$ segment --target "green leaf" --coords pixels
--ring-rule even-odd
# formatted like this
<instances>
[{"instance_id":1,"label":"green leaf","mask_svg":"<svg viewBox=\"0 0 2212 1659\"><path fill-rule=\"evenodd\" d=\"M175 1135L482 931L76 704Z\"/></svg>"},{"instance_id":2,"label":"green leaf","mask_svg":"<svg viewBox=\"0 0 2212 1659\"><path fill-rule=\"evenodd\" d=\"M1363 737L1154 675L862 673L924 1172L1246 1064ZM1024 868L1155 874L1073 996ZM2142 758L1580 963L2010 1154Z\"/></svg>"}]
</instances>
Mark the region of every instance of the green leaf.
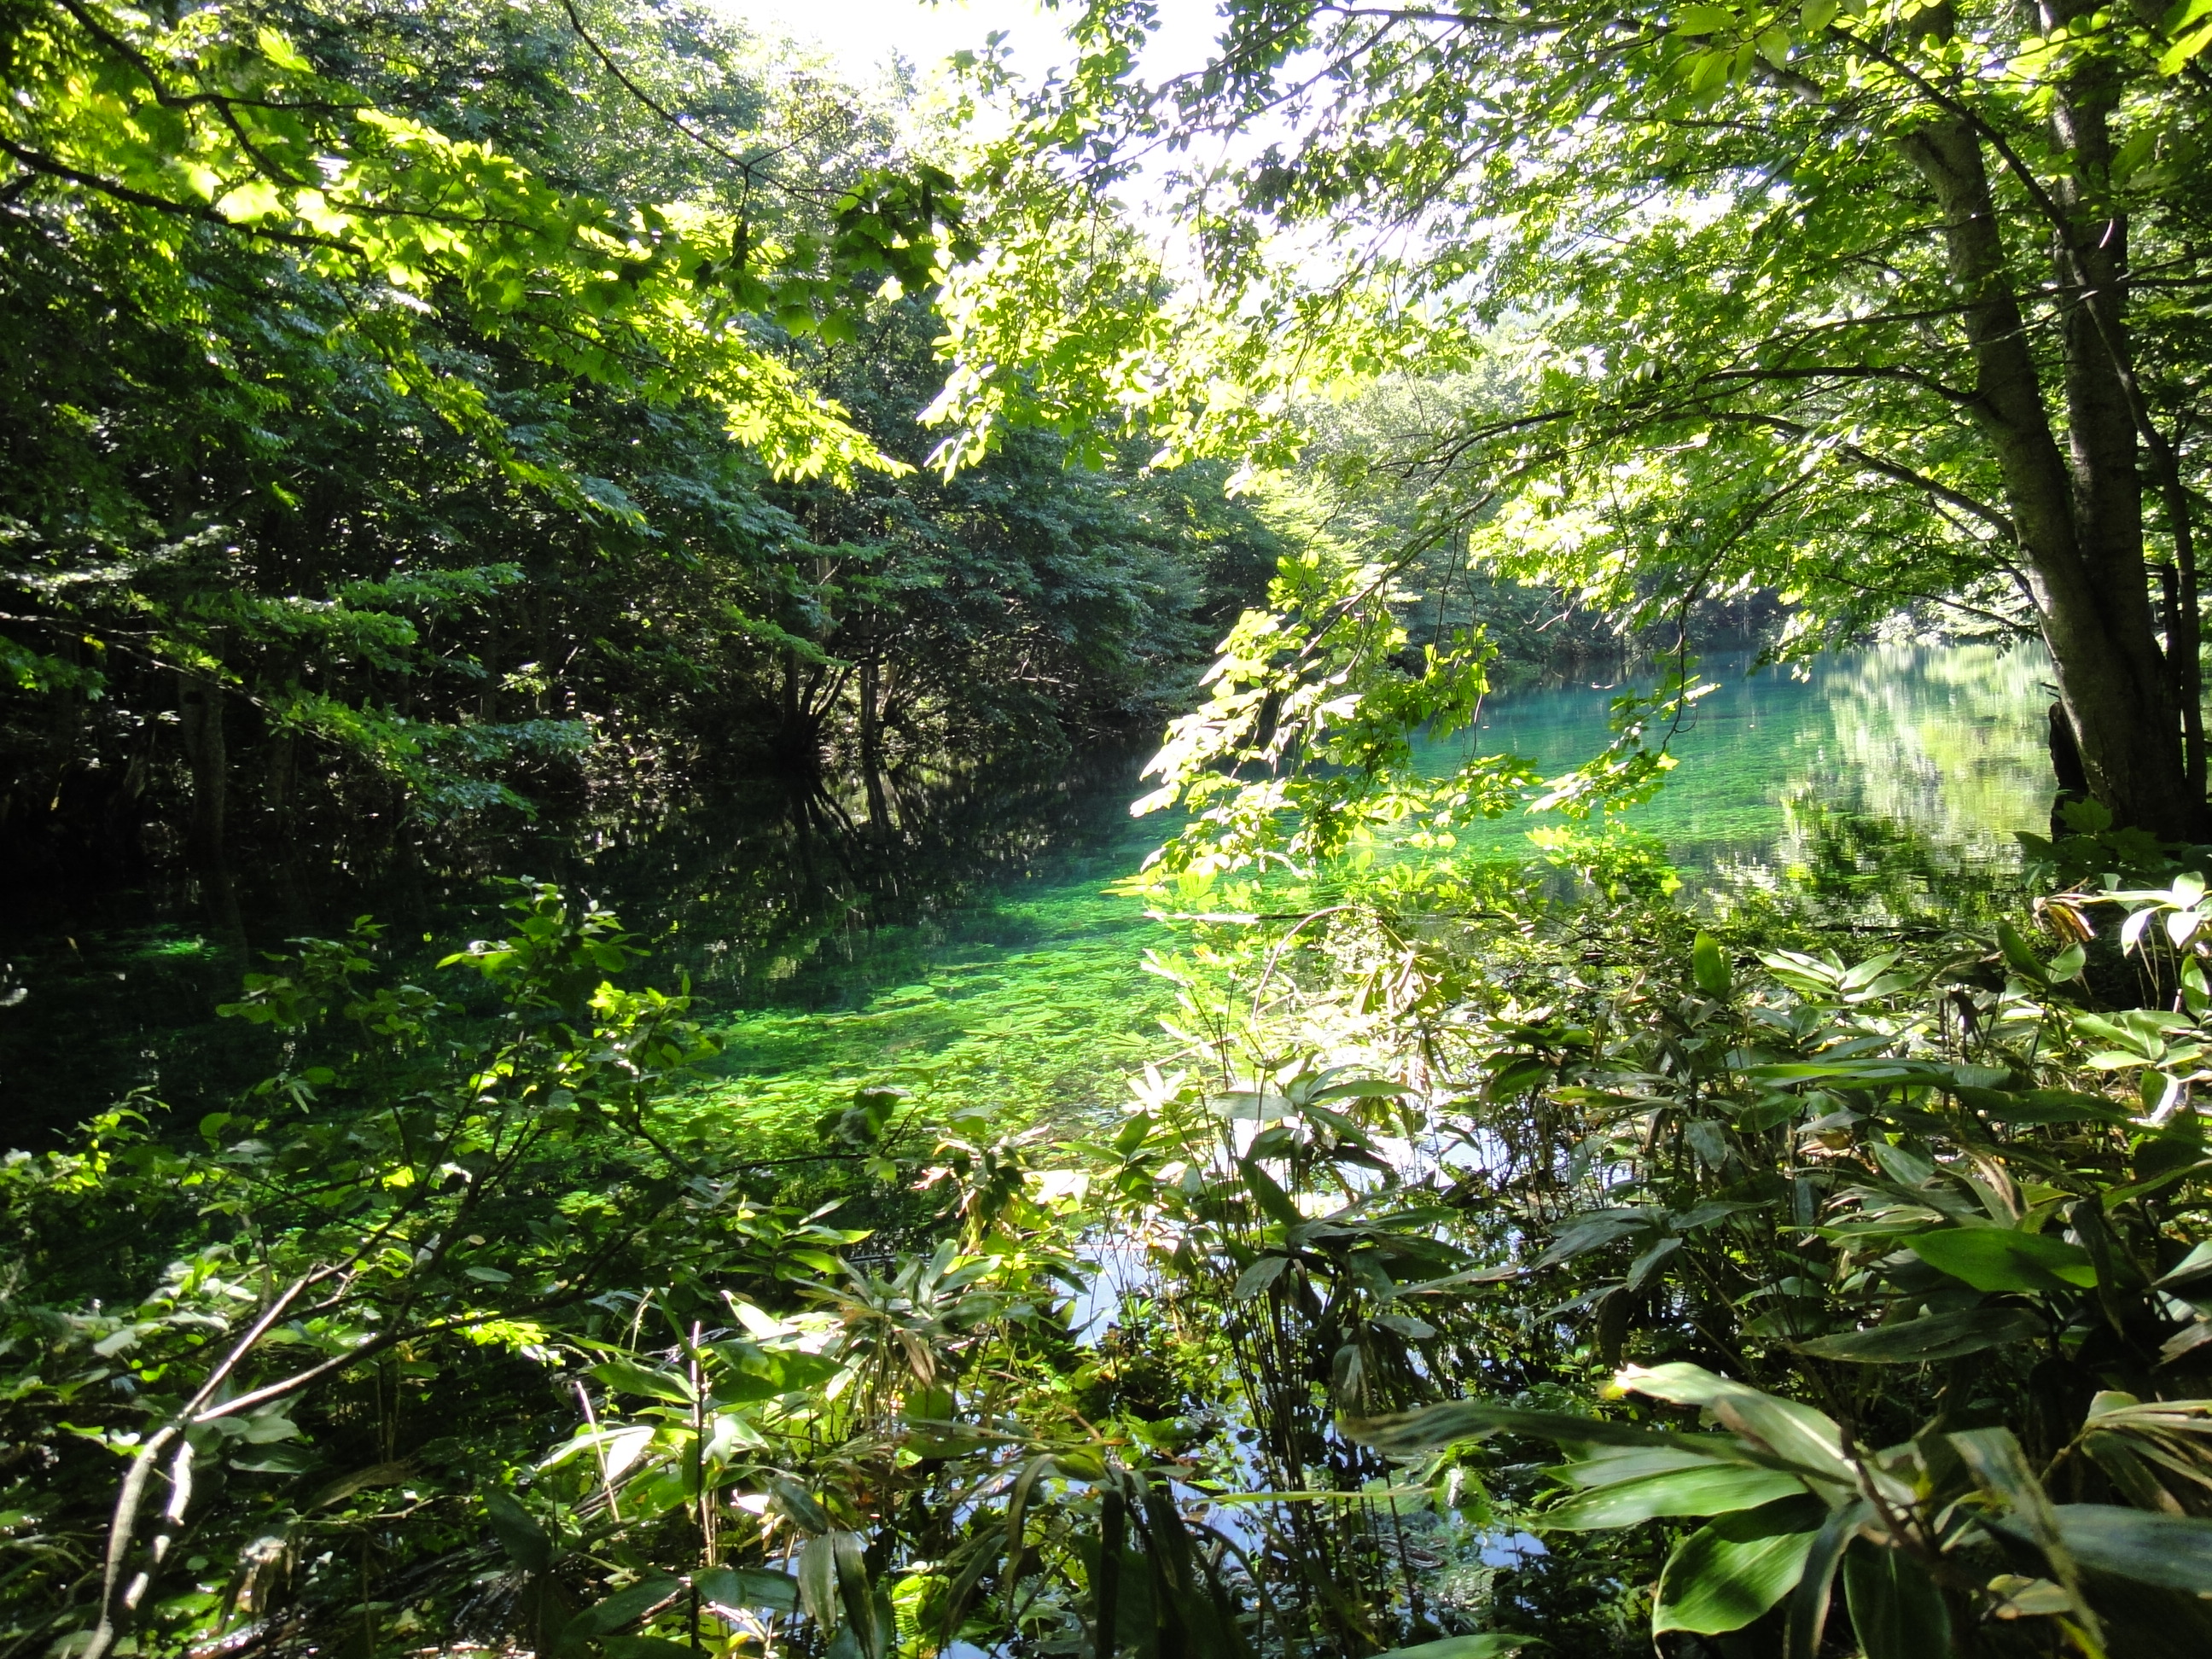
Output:
<instances>
[{"instance_id":1,"label":"green leaf","mask_svg":"<svg viewBox=\"0 0 2212 1659\"><path fill-rule=\"evenodd\" d=\"M311 73L313 66L284 36L274 30L264 27L257 30L256 41L263 53L278 67L294 73Z\"/></svg>"},{"instance_id":2,"label":"green leaf","mask_svg":"<svg viewBox=\"0 0 2212 1659\"><path fill-rule=\"evenodd\" d=\"M2169 36L2179 33L2201 19L2212 15L2212 0L2175 0L2161 19L2160 27Z\"/></svg>"},{"instance_id":3,"label":"green leaf","mask_svg":"<svg viewBox=\"0 0 2212 1659\"><path fill-rule=\"evenodd\" d=\"M2160 75L2176 75L2191 59L2212 47L2212 27L2197 23L2212 8L2201 0L2177 6L2169 13L2166 27L2170 32L2183 30L2159 58L2157 66ZM2193 23L2198 25L2192 29L2187 27ZM2180 22L2172 21L2178 15Z\"/></svg>"},{"instance_id":4,"label":"green leaf","mask_svg":"<svg viewBox=\"0 0 2212 1659\"><path fill-rule=\"evenodd\" d=\"M564 1626L556 1645L556 1652L574 1651L580 1644L607 1635L640 1620L656 1607L684 1590L683 1582L672 1577L652 1578L619 1592L580 1612Z\"/></svg>"},{"instance_id":5,"label":"green leaf","mask_svg":"<svg viewBox=\"0 0 2212 1659\"><path fill-rule=\"evenodd\" d=\"M1803 1107L1804 1103L1796 1097L1787 1094L1773 1093L1743 1111L1735 1118L1735 1127L1741 1133L1757 1133L1794 1118Z\"/></svg>"},{"instance_id":6,"label":"green leaf","mask_svg":"<svg viewBox=\"0 0 2212 1659\"><path fill-rule=\"evenodd\" d=\"M1741 1464L1710 1462L1592 1488L1542 1512L1536 1523L1543 1529L1575 1530L1604 1528L1635 1524L1656 1516L1705 1516L1753 1508L1805 1492L1799 1479L1779 1471Z\"/></svg>"},{"instance_id":7,"label":"green leaf","mask_svg":"<svg viewBox=\"0 0 2212 1659\"><path fill-rule=\"evenodd\" d=\"M1270 1219L1285 1227L1296 1227L1303 1222L1304 1217L1282 1188L1250 1158L1237 1159L1237 1166L1243 1176L1249 1190L1260 1208Z\"/></svg>"},{"instance_id":8,"label":"green leaf","mask_svg":"<svg viewBox=\"0 0 2212 1659\"><path fill-rule=\"evenodd\" d=\"M784 1392L821 1388L842 1371L844 1367L839 1361L823 1355L792 1352L774 1356Z\"/></svg>"},{"instance_id":9,"label":"green leaf","mask_svg":"<svg viewBox=\"0 0 2212 1659\"><path fill-rule=\"evenodd\" d=\"M2212 1595L2212 1520L2149 1512L2116 1505L2076 1504L2053 1506L2060 1538L2076 1562L2083 1568L2191 1595Z\"/></svg>"},{"instance_id":10,"label":"green leaf","mask_svg":"<svg viewBox=\"0 0 2212 1659\"><path fill-rule=\"evenodd\" d=\"M1577 1221L1558 1235L1542 1254L1530 1266L1530 1272L1540 1271L1636 1235L1650 1231L1658 1219L1654 1213L1639 1210L1600 1213Z\"/></svg>"},{"instance_id":11,"label":"green leaf","mask_svg":"<svg viewBox=\"0 0 2212 1659\"><path fill-rule=\"evenodd\" d=\"M2002 1345L2031 1340L2042 1330L2042 1322L2027 1310L2014 1308L1978 1308L1954 1314L1938 1315L1819 1338L1794 1345L1799 1351L1818 1358L1866 1364L1909 1364L1949 1359Z\"/></svg>"},{"instance_id":12,"label":"green leaf","mask_svg":"<svg viewBox=\"0 0 2212 1659\"><path fill-rule=\"evenodd\" d=\"M1797 1583L1827 1507L1818 1499L1802 1493L1754 1510L1727 1516L1695 1532L1674 1550L1662 1573L1653 1617L1654 1635L1674 1630L1715 1635L1742 1628L1777 1605Z\"/></svg>"},{"instance_id":13,"label":"green leaf","mask_svg":"<svg viewBox=\"0 0 2212 1659\"><path fill-rule=\"evenodd\" d=\"M729 1607L754 1607L781 1612L793 1611L798 1606L799 1589L797 1579L787 1573L763 1569L719 1567L694 1575L693 1583L702 1599Z\"/></svg>"},{"instance_id":14,"label":"green leaf","mask_svg":"<svg viewBox=\"0 0 2212 1659\"><path fill-rule=\"evenodd\" d=\"M2046 981L2046 970L2043 963L2024 937L2008 921L1999 921L1996 926L1996 936L2002 955L2008 966L2023 977L2039 984Z\"/></svg>"},{"instance_id":15,"label":"green leaf","mask_svg":"<svg viewBox=\"0 0 2212 1659\"><path fill-rule=\"evenodd\" d=\"M1670 1446L1683 1443L1685 1437L1603 1419L1495 1406L1479 1401L1456 1401L1427 1407L1413 1412L1364 1419L1345 1419L1340 1426L1346 1436L1392 1456L1431 1450L1502 1432L1518 1433L1563 1445L1600 1444L1633 1446ZM1726 1455L1725 1443L1714 1437L1717 1455Z\"/></svg>"},{"instance_id":16,"label":"green leaf","mask_svg":"<svg viewBox=\"0 0 2212 1659\"><path fill-rule=\"evenodd\" d=\"M841 1614L837 1590L834 1539L826 1532L810 1539L800 1552L796 1579L800 1602L809 1617L823 1630L833 1628L840 1622Z\"/></svg>"},{"instance_id":17,"label":"green leaf","mask_svg":"<svg viewBox=\"0 0 2212 1659\"><path fill-rule=\"evenodd\" d=\"M1950 1086L1954 1081L1953 1068L1927 1063L1872 1056L1857 1060L1780 1062L1749 1066L1744 1074L1756 1082L1783 1083L1814 1080L1827 1081L1844 1087L1884 1089L1898 1086Z\"/></svg>"},{"instance_id":18,"label":"green leaf","mask_svg":"<svg viewBox=\"0 0 2212 1659\"><path fill-rule=\"evenodd\" d=\"M1684 34L1711 34L1728 29L1736 22L1736 14L1727 7L1711 4L1691 4L1680 8L1674 16L1674 33Z\"/></svg>"},{"instance_id":19,"label":"green leaf","mask_svg":"<svg viewBox=\"0 0 2212 1659\"><path fill-rule=\"evenodd\" d=\"M2058 1090L2031 1090L2016 1094L1960 1090L1960 1097L1969 1105L2001 1121L2051 1123L2090 1121L2118 1123L2128 1121L2130 1113L2104 1097L2075 1091Z\"/></svg>"},{"instance_id":20,"label":"green leaf","mask_svg":"<svg viewBox=\"0 0 2212 1659\"><path fill-rule=\"evenodd\" d=\"M789 1478L777 1474L769 1482L771 1503L781 1513L807 1532L817 1534L827 1534L834 1524L830 1516L817 1500Z\"/></svg>"},{"instance_id":21,"label":"green leaf","mask_svg":"<svg viewBox=\"0 0 2212 1659\"><path fill-rule=\"evenodd\" d=\"M883 1659L880 1627L874 1615L874 1603L861 1540L856 1534L840 1528L828 1534L837 1595L848 1628L857 1633L867 1659Z\"/></svg>"},{"instance_id":22,"label":"green leaf","mask_svg":"<svg viewBox=\"0 0 2212 1659\"><path fill-rule=\"evenodd\" d=\"M1842 1457L1842 1431L1835 1421L1811 1407L1776 1397L1686 1362L1674 1362L1653 1367L1626 1366L1616 1376L1613 1387L1712 1411L1725 1426L1755 1437L1774 1454L1821 1480L1856 1480L1850 1465Z\"/></svg>"},{"instance_id":23,"label":"green leaf","mask_svg":"<svg viewBox=\"0 0 2212 1659\"><path fill-rule=\"evenodd\" d=\"M1908 1247L1929 1265L1980 1290L1993 1292L2053 1292L2094 1287L2097 1279L2087 1251L2062 1240L2004 1228L1950 1228L1923 1234L1908 1240Z\"/></svg>"},{"instance_id":24,"label":"green leaf","mask_svg":"<svg viewBox=\"0 0 2212 1659\"><path fill-rule=\"evenodd\" d=\"M1703 1435L1661 1437L1634 1445L1595 1445L1571 1461L1546 1472L1564 1483L1584 1488L1616 1486L1661 1474L1711 1467L1717 1463L1741 1463L1746 1461L1735 1454L1733 1439L1723 1436Z\"/></svg>"},{"instance_id":25,"label":"green leaf","mask_svg":"<svg viewBox=\"0 0 2212 1659\"><path fill-rule=\"evenodd\" d=\"M321 1459L313 1449L301 1443L246 1445L228 1460L232 1468L244 1472L283 1474L301 1474L320 1466Z\"/></svg>"},{"instance_id":26,"label":"green leaf","mask_svg":"<svg viewBox=\"0 0 2212 1659\"><path fill-rule=\"evenodd\" d=\"M1289 1258L1279 1255L1266 1255L1255 1261L1240 1273L1232 1290L1231 1299L1241 1302L1257 1295L1277 1279L1291 1265Z\"/></svg>"},{"instance_id":27,"label":"green leaf","mask_svg":"<svg viewBox=\"0 0 2212 1659\"><path fill-rule=\"evenodd\" d=\"M1943 1597L1923 1566L1900 1549L1879 1546L1863 1538L1853 1542L1845 1556L1843 1572L1847 1607L1865 1659L1924 1659L1952 1652L1948 1612Z\"/></svg>"},{"instance_id":28,"label":"green leaf","mask_svg":"<svg viewBox=\"0 0 2212 1659\"><path fill-rule=\"evenodd\" d=\"M1719 943L1710 933L1701 930L1695 936L1692 956L1693 977L1699 989L1717 1000L1728 1000L1733 989L1731 964Z\"/></svg>"},{"instance_id":29,"label":"green leaf","mask_svg":"<svg viewBox=\"0 0 2212 1659\"><path fill-rule=\"evenodd\" d=\"M541 1574L550 1569L553 1552L552 1540L544 1529L509 1492L496 1489L486 1495L485 1504L490 1527L512 1560L528 1573Z\"/></svg>"},{"instance_id":30,"label":"green leaf","mask_svg":"<svg viewBox=\"0 0 2212 1659\"><path fill-rule=\"evenodd\" d=\"M691 1404L693 1396L687 1380L675 1373L646 1368L627 1360L615 1359L592 1367L589 1375L616 1391L644 1395L680 1404Z\"/></svg>"},{"instance_id":31,"label":"green leaf","mask_svg":"<svg viewBox=\"0 0 2212 1659\"><path fill-rule=\"evenodd\" d=\"M2060 1531L2056 1510L2018 1439L2008 1428L1994 1426L1960 1431L1945 1437L1982 1491L1999 1499L2006 1510L1988 1517L1989 1524L2008 1534L2021 1537L2040 1549L2074 1601L2076 1613L2089 1616L2080 1594L2079 1568Z\"/></svg>"},{"instance_id":32,"label":"green leaf","mask_svg":"<svg viewBox=\"0 0 2212 1659\"><path fill-rule=\"evenodd\" d=\"M787 1389L777 1376L741 1372L718 1377L711 1390L709 1404L717 1407L756 1404L775 1398Z\"/></svg>"},{"instance_id":33,"label":"green leaf","mask_svg":"<svg viewBox=\"0 0 2212 1659\"><path fill-rule=\"evenodd\" d=\"M1346 1083L1333 1085L1315 1092L1310 1097L1310 1102L1327 1102L1348 1098L1390 1098L1406 1096L1409 1091L1407 1086L1382 1079L1362 1079ZM1517 1640L1532 1640L1535 1638L1512 1638ZM1474 1640L1481 1638L1452 1638Z\"/></svg>"},{"instance_id":34,"label":"green leaf","mask_svg":"<svg viewBox=\"0 0 2212 1659\"><path fill-rule=\"evenodd\" d=\"M1784 1659L1817 1659L1828 1618L1835 1577L1842 1556L1862 1525L1874 1515L1873 1506L1866 1498L1858 1497L1830 1510L1818 1530L1790 1602L1784 1640Z\"/></svg>"},{"instance_id":35,"label":"green leaf","mask_svg":"<svg viewBox=\"0 0 2212 1659\"><path fill-rule=\"evenodd\" d=\"M2168 1507L2172 1501L2148 1465L2122 1435L2106 1432L2085 1434L2081 1443L2084 1450L2110 1480L2119 1494L2136 1507L2157 1511Z\"/></svg>"}]
</instances>

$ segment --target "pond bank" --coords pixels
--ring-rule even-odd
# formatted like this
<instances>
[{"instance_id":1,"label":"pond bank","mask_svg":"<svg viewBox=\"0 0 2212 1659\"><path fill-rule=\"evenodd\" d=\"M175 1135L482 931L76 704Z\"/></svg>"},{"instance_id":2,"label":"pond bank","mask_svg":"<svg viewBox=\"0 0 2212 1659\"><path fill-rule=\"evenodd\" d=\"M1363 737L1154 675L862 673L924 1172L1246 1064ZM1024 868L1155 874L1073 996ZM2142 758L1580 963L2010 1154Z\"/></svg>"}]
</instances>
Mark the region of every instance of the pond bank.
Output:
<instances>
[{"instance_id":1,"label":"pond bank","mask_svg":"<svg viewBox=\"0 0 2212 1659\"><path fill-rule=\"evenodd\" d=\"M674 815L647 833L515 846L494 861L501 872L568 881L604 899L660 946L652 973L659 983L690 974L703 1012L726 1038L720 1092L798 1112L864 1079L914 1088L938 1105L1117 1098L1121 1073L1154 1048L1173 988L1142 969L1143 950L1160 938L1139 902L1103 890L1138 866L1163 826L1127 816L1142 756L1121 750L1048 766L981 768L919 790L896 845L826 836L772 795ZM2051 787L2042 745L2045 665L2036 653L1961 646L1864 652L1817 663L1805 679L1711 664L1720 684L1674 745L1680 763L1657 798L1626 815L1710 894L1808 887L1850 902L1884 881L1908 890L1937 878L2001 883L2018 862L2014 832L2045 825ZM33 1144L139 1086L185 1111L207 1110L255 1074L266 1035L213 1017L258 957L293 933L341 930L352 915L373 910L421 957L490 927L501 890L481 868L374 885L331 872L305 923L249 896L246 951L216 936L184 891L118 893L0 934L0 1080L11 1144ZM1480 731L1430 750L1439 769L1470 738L1486 753L1512 749L1560 770L1602 745L1613 687L1519 691L1490 700ZM1523 857L1529 820L1512 817L1476 828L1461 843L1480 853Z\"/></svg>"}]
</instances>

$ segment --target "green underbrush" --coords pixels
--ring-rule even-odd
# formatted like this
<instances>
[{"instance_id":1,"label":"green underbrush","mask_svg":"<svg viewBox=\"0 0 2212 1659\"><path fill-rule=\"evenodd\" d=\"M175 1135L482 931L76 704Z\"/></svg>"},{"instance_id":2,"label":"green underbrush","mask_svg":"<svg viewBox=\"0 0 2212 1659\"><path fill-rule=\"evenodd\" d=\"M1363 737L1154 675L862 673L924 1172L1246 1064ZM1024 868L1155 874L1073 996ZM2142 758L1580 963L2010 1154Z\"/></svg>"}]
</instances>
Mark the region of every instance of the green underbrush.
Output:
<instances>
[{"instance_id":1,"label":"green underbrush","mask_svg":"<svg viewBox=\"0 0 2212 1659\"><path fill-rule=\"evenodd\" d=\"M9 1164L9 1651L410 1650L466 1638L580 1656L780 1645L882 1656L964 1642L1031 1650L1130 1650L1335 1653L1451 1638L1455 1652L1627 1650L1643 1626L1780 1644L1820 1572L1836 1576L1832 1622L1940 1617L2003 1650L2161 1651L2147 1623L2189 1629L2206 1456L2196 1220L2212 1163L2191 1099L2205 1003L2192 879L2116 898L2079 885L2001 927L1852 945L1763 915L1699 922L1633 842L1596 862L1577 866L1387 863L1332 881L1328 907L1263 911L1229 884L1151 963L1171 1008L1127 1098L1081 1002L950 999L989 1014L915 1065L840 1085L714 1083L718 1043L678 998L615 988L638 958L611 917L526 891L508 938L456 957L424 987L380 976L374 932L307 948L230 1011L284 1036L286 1066L230 1112L179 1126L142 1101L107 1115L70 1152ZM2136 915L2130 964L2181 1013L2113 1007L2083 984L2089 950Z\"/></svg>"},{"instance_id":2,"label":"green underbrush","mask_svg":"<svg viewBox=\"0 0 2212 1659\"><path fill-rule=\"evenodd\" d=\"M1479 639L1400 668L1404 633L1371 570L1286 563L1273 614L1248 616L1152 769L1181 820L1146 870L1022 950L951 963L853 1012L701 1021L684 993L635 989L644 953L612 915L544 886L518 890L503 933L412 975L396 969L372 925L299 947L225 1011L276 1041L272 1074L194 1124L134 1098L61 1152L6 1162L4 1654L393 1653L477 1644L572 1659L792 1650L810 1659L921 1659L962 1646L1021 1655L1496 1656L1540 1641L1557 1655L1669 1654L2159 1654L2201 1645L2212 1574L2212 1152L2196 1091L2212 1078L2212 923L2198 849L2160 845L2077 805L2057 842L2030 842L2019 884L1930 906L1928 870L1903 860L1901 885L1692 898L1656 843L1589 809L1647 793L1667 769L1629 707L1613 749L1548 783L1503 754L1425 775L1411 734L1465 722L1485 684ZM1542 790L1580 810L1523 861L1466 854L1461 837ZM1136 899L1163 925L1140 967L1157 1005L1126 996Z\"/></svg>"}]
</instances>

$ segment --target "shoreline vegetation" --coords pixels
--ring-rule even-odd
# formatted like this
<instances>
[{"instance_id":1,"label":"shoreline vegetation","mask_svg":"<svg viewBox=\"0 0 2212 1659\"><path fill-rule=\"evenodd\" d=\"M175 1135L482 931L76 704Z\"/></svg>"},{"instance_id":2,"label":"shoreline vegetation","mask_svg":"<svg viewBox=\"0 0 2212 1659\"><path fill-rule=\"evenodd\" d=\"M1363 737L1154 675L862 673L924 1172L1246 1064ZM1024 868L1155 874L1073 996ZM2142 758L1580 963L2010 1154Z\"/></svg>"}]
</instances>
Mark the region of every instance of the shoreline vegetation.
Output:
<instances>
[{"instance_id":1,"label":"shoreline vegetation","mask_svg":"<svg viewBox=\"0 0 2212 1659\"><path fill-rule=\"evenodd\" d=\"M1618 10L1226 1L1203 70L1148 82L1149 6L1065 6L1066 64L1042 76L990 44L928 98L908 73L862 89L722 15L663 0L218 0L142 12L95 0L24 0L0 11L0 857L70 965L0 988L45 1046L1 1073L25 1144L0 1158L0 1659L2178 1659L2212 1644L2212 900L2197 533L2203 520L2208 0L2131 10L1863 0ZM161 932L143 893L189 891L205 926Z\"/></svg>"}]
</instances>

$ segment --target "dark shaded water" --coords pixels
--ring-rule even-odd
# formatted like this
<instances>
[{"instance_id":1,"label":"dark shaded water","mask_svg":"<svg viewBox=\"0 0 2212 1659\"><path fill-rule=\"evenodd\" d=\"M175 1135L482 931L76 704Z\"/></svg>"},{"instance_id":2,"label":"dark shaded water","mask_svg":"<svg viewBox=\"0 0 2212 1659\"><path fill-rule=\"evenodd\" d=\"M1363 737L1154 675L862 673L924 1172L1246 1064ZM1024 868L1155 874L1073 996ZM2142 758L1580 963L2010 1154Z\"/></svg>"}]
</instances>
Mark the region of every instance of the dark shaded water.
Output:
<instances>
[{"instance_id":1,"label":"dark shaded water","mask_svg":"<svg viewBox=\"0 0 2212 1659\"><path fill-rule=\"evenodd\" d=\"M1007 762L907 781L899 827L884 838L854 830L821 799L795 799L772 781L665 806L653 821L577 822L468 852L447 866L412 860L368 876L331 866L240 867L228 903L188 878L149 889L17 893L0 915L0 1145L33 1146L135 1089L150 1090L183 1113L204 1111L264 1072L275 1051L269 1034L215 1013L290 938L339 935L364 914L385 924L385 942L404 971L420 977L462 941L495 933L512 878L549 879L611 906L654 950L647 976L667 987L688 975L703 1011L740 1027L732 1067L778 1069L828 1063L839 1022L979 959L1103 945L1110 934L1133 962L1142 914L1098 890L1139 860L1151 841L1126 812L1143 753L1131 749L1059 763ZM757 1043L746 1041L744 1016L757 1016ZM862 1045L896 1053L907 1042Z\"/></svg>"}]
</instances>

